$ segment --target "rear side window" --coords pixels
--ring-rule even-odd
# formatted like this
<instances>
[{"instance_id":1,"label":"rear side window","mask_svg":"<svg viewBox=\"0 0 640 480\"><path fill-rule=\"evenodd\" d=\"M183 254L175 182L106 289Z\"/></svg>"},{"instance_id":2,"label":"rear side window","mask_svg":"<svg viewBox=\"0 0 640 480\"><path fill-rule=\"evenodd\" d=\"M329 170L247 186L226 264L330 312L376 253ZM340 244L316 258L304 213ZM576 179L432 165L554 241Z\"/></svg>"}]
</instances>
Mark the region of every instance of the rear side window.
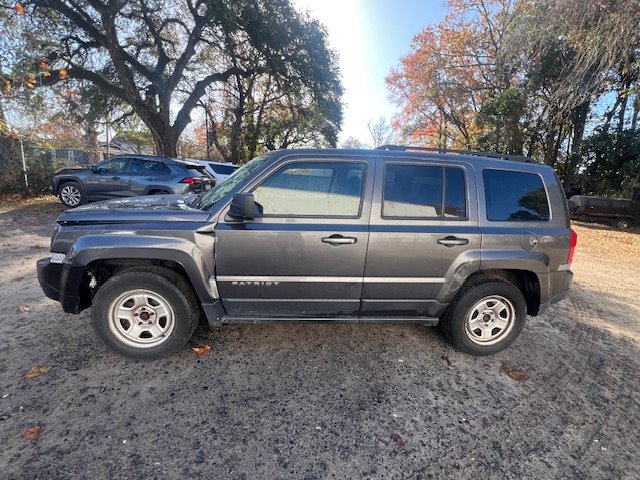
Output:
<instances>
[{"instance_id":1,"label":"rear side window","mask_svg":"<svg viewBox=\"0 0 640 480\"><path fill-rule=\"evenodd\" d=\"M206 171L206 169L204 166L200 167L195 167L191 166L186 170L188 171L190 175L197 177L210 177Z\"/></svg>"},{"instance_id":2,"label":"rear side window","mask_svg":"<svg viewBox=\"0 0 640 480\"><path fill-rule=\"evenodd\" d=\"M485 170L483 173L486 199L487 217L489 221L548 221L550 217L548 198L541 177L536 174L497 170Z\"/></svg>"},{"instance_id":3,"label":"rear side window","mask_svg":"<svg viewBox=\"0 0 640 480\"><path fill-rule=\"evenodd\" d=\"M359 215L365 168L365 164L331 162L321 163L304 163L300 162L286 165L267 179L253 191L253 195L263 215L288 216L309 216L354 217Z\"/></svg>"},{"instance_id":4,"label":"rear side window","mask_svg":"<svg viewBox=\"0 0 640 480\"><path fill-rule=\"evenodd\" d=\"M464 172L461 168L415 165L387 164L385 170L385 182L383 200L383 217L400 218L435 218L466 219L466 196Z\"/></svg>"},{"instance_id":5,"label":"rear side window","mask_svg":"<svg viewBox=\"0 0 640 480\"><path fill-rule=\"evenodd\" d=\"M209 163L209 165L213 171L217 173L217 174L228 175L232 174L236 169L237 167L230 165L220 165L212 163Z\"/></svg>"},{"instance_id":6,"label":"rear side window","mask_svg":"<svg viewBox=\"0 0 640 480\"><path fill-rule=\"evenodd\" d=\"M155 175L170 174L171 172L170 168L163 163L159 162L141 159L133 159L129 167L129 172L133 174L149 175L153 174Z\"/></svg>"}]
</instances>

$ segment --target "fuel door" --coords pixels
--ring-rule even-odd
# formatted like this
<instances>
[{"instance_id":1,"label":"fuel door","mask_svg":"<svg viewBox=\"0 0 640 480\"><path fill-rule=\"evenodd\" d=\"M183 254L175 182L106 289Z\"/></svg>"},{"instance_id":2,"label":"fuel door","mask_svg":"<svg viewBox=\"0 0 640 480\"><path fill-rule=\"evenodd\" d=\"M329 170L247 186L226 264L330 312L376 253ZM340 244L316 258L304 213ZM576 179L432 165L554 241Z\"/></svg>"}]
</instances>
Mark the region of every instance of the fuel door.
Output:
<instances>
[{"instance_id":1,"label":"fuel door","mask_svg":"<svg viewBox=\"0 0 640 480\"><path fill-rule=\"evenodd\" d=\"M523 234L521 241L521 245L524 250L530 251L536 248L539 241L537 235L531 232L528 232Z\"/></svg>"}]
</instances>

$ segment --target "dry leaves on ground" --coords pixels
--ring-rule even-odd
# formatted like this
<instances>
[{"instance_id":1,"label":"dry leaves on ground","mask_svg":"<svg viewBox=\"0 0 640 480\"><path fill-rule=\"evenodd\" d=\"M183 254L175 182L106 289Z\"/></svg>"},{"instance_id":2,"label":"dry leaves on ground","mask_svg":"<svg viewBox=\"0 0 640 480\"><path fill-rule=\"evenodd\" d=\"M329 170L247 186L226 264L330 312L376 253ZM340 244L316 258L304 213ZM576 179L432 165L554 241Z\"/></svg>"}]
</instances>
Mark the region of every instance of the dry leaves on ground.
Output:
<instances>
[{"instance_id":1,"label":"dry leaves on ground","mask_svg":"<svg viewBox=\"0 0 640 480\"><path fill-rule=\"evenodd\" d=\"M528 379L529 377L526 372L519 368L508 365L503 365L502 368L512 379L519 381L523 381Z\"/></svg>"},{"instance_id":2,"label":"dry leaves on ground","mask_svg":"<svg viewBox=\"0 0 640 480\"><path fill-rule=\"evenodd\" d=\"M52 367L50 366L34 366L36 367L31 367L24 375L25 380L26 379L32 379L47 373L51 371Z\"/></svg>"},{"instance_id":3,"label":"dry leaves on ground","mask_svg":"<svg viewBox=\"0 0 640 480\"><path fill-rule=\"evenodd\" d=\"M622 259L626 261L637 261L640 257L640 234L635 230L626 230L624 231L616 230L606 226L595 224L587 224L572 222L572 227L578 234L578 242L577 247L578 251L593 251L604 257L615 259Z\"/></svg>"},{"instance_id":4,"label":"dry leaves on ground","mask_svg":"<svg viewBox=\"0 0 640 480\"><path fill-rule=\"evenodd\" d=\"M41 430L41 426L39 425L35 425L30 427L24 432L23 437L26 440L33 440L33 441L37 440L40 434Z\"/></svg>"},{"instance_id":5,"label":"dry leaves on ground","mask_svg":"<svg viewBox=\"0 0 640 480\"><path fill-rule=\"evenodd\" d=\"M405 443L403 439L400 435L396 435L395 438L395 439L397 446L401 448L405 446Z\"/></svg>"},{"instance_id":6,"label":"dry leaves on ground","mask_svg":"<svg viewBox=\"0 0 640 480\"><path fill-rule=\"evenodd\" d=\"M192 350L197 354L195 355L201 356L206 354L210 352L211 350L211 346L207 344L203 347L192 347Z\"/></svg>"},{"instance_id":7,"label":"dry leaves on ground","mask_svg":"<svg viewBox=\"0 0 640 480\"><path fill-rule=\"evenodd\" d=\"M21 305L17 307L16 312L19 313L23 313L30 312L30 307L26 305Z\"/></svg>"}]
</instances>

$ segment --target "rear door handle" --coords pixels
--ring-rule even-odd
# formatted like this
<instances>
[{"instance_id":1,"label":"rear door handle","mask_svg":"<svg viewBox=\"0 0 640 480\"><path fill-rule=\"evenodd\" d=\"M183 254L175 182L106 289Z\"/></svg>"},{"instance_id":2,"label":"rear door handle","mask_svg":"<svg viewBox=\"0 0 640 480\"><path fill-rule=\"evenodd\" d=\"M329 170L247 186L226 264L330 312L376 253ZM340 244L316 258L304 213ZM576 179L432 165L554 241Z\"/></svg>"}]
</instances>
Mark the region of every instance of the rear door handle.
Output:
<instances>
[{"instance_id":1,"label":"rear door handle","mask_svg":"<svg viewBox=\"0 0 640 480\"><path fill-rule=\"evenodd\" d=\"M469 240L465 238L460 238L453 236L447 236L447 237L437 240L437 243L443 245L447 247L466 245L469 243Z\"/></svg>"},{"instance_id":2,"label":"rear door handle","mask_svg":"<svg viewBox=\"0 0 640 480\"><path fill-rule=\"evenodd\" d=\"M324 243L327 243L331 245L336 246L348 244L353 244L357 243L357 238L353 237L347 237L337 234L335 234L328 237L325 237L320 240Z\"/></svg>"},{"instance_id":3,"label":"rear door handle","mask_svg":"<svg viewBox=\"0 0 640 480\"><path fill-rule=\"evenodd\" d=\"M120 177L116 176L112 177L113 180L120 180Z\"/></svg>"}]
</instances>

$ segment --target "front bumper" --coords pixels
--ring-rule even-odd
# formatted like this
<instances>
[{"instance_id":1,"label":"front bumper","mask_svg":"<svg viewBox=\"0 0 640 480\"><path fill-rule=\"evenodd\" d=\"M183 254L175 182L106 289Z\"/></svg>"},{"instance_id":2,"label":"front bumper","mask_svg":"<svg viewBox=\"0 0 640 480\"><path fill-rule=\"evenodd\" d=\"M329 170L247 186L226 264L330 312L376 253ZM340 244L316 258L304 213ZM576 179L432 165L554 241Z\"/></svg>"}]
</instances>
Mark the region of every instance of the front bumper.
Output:
<instances>
[{"instance_id":1,"label":"front bumper","mask_svg":"<svg viewBox=\"0 0 640 480\"><path fill-rule=\"evenodd\" d=\"M83 299L80 293L83 284L84 268L73 267L67 264L51 263L49 257L38 260L37 265L38 280L43 291L47 297L60 302L64 311L68 313L78 313L83 309L89 306L88 299Z\"/></svg>"}]
</instances>

